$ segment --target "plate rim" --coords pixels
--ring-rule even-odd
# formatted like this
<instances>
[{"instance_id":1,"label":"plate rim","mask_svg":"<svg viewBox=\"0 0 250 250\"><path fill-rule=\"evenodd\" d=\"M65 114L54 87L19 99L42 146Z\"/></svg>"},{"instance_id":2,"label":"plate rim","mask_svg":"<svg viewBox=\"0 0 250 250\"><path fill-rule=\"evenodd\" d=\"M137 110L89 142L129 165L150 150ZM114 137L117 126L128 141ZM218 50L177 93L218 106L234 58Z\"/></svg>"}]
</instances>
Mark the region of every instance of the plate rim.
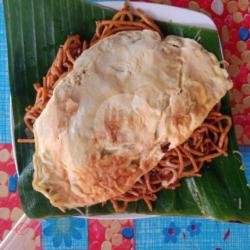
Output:
<instances>
[{"instance_id":1,"label":"plate rim","mask_svg":"<svg viewBox=\"0 0 250 250\"><path fill-rule=\"evenodd\" d=\"M217 31L217 28L213 20L208 16L203 13L196 11L184 8L163 4L158 3L144 2L132 2L130 1L128 6L132 7L132 13L134 8L139 8L148 16L154 20L158 21L167 22L171 22L179 24L201 28L210 29ZM96 3L99 5L112 8L116 10L122 9L125 1L106 1L98 0Z\"/></svg>"}]
</instances>

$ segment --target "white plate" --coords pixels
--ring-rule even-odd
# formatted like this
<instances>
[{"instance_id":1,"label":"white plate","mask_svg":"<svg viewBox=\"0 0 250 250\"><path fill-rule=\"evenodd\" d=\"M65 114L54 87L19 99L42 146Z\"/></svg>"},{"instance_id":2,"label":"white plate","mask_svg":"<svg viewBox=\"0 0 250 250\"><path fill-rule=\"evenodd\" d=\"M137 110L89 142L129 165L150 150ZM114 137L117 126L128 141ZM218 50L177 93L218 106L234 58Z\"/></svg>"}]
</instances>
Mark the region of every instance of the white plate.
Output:
<instances>
[{"instance_id":1,"label":"white plate","mask_svg":"<svg viewBox=\"0 0 250 250\"><path fill-rule=\"evenodd\" d=\"M130 2L129 5L133 8L131 9L139 8L148 16L154 20L165 22L171 22L175 23L182 24L189 26L204 28L215 30L217 31L216 27L213 21L209 17L204 14L190 10L185 9L166 5L150 3L138 2ZM127 219L155 217L159 215L155 215L149 216L151 215L135 214L123 214L121 215L111 215L95 216L91 216L91 218L104 219L110 220L111 219ZM103 6L109 7L118 10L122 9L125 1L98 1L97 3ZM14 125L13 118L12 105L10 105L11 111L10 110L11 118L11 124L13 152L14 159L16 166L17 173L19 173L17 166L14 138Z\"/></svg>"}]
</instances>

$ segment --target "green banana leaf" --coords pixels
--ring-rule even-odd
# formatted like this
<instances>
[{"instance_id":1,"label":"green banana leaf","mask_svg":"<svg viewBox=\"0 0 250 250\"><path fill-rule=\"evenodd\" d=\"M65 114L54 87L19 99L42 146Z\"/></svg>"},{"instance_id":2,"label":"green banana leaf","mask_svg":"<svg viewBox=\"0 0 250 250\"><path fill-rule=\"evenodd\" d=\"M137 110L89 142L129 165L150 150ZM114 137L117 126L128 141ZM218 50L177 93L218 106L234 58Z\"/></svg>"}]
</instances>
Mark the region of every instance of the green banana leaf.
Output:
<instances>
[{"instance_id":1,"label":"green banana leaf","mask_svg":"<svg viewBox=\"0 0 250 250\"><path fill-rule=\"evenodd\" d=\"M23 122L24 110L26 106L34 101L35 93L32 87L33 83L41 80L46 73L54 58L58 48L65 40L67 35L78 33L85 39L90 39L95 31L95 21L112 17L114 11L110 9L91 4L81 0L4 0L4 7L7 33L10 82L14 120L14 133L17 163L20 176L19 181L19 193L25 213L32 218L41 218L55 216L63 216L80 214L74 210L63 213L56 208L52 207L48 199L38 192L34 191L32 187L33 171L32 156L35 148L31 145L17 143L17 138L25 138L27 133ZM250 224L250 191L244 173L241 169L242 163L237 152L238 148L234 131L232 127L229 136L229 156L217 158L203 168L201 178L195 177L183 179L181 187L174 191L164 190L159 193L157 201L153 205L153 209L151 213L143 201L131 203L128 207L126 212L135 213L168 215L199 216L214 218L225 221L241 221ZM209 30L169 23L158 23L165 34L172 34L186 37L195 38L199 31L200 42L208 50L212 52L220 59L222 58L217 32ZM115 213L111 205L108 201L105 206L97 205L82 209L82 213L88 216ZM222 99L222 113L231 115L229 96L228 94Z\"/></svg>"}]
</instances>

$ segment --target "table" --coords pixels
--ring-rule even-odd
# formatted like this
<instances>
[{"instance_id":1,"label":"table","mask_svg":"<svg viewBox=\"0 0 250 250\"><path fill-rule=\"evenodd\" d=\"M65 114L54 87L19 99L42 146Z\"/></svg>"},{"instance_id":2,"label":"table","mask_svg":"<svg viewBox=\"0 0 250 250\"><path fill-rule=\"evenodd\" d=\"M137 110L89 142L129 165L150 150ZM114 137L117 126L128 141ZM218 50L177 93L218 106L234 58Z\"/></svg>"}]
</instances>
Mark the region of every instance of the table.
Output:
<instances>
[{"instance_id":1,"label":"table","mask_svg":"<svg viewBox=\"0 0 250 250\"><path fill-rule=\"evenodd\" d=\"M12 156L9 114L9 95L6 39L4 25L2 0L0 0L0 121L0 239L2 243L0 249L18 249L22 250L43 249L53 250L58 249L70 249L79 250L85 249L96 250L100 249L105 250L112 249L116 250L137 249L173 249L177 250L194 249L235 250L239 249L244 250L250 249L250 225L246 225L234 223L223 223L212 220L188 217L158 217L146 219L115 221L88 220L81 218L70 218L39 220L30 220L23 214L16 189L17 177L15 173L15 167ZM211 16L219 29L223 43L225 58L230 64L228 70L235 84L232 94L232 104L238 140L240 144L250 145L250 106L249 102L250 94L250 41L249 37L250 19L249 1L230 1L212 0L204 1L198 0L194 1L180 0L154 0L164 4L172 4L177 6L186 7L203 12ZM250 147L245 146L240 148L243 158L247 178L250 184Z\"/></svg>"}]
</instances>

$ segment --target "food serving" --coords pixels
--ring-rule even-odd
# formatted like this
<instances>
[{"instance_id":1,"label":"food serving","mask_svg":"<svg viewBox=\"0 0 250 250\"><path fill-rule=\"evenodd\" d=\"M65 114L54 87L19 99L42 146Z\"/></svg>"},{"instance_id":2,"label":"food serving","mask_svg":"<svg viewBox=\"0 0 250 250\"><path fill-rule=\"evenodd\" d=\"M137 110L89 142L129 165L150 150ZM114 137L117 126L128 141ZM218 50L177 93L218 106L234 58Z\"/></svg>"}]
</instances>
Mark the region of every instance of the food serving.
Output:
<instances>
[{"instance_id":1,"label":"food serving","mask_svg":"<svg viewBox=\"0 0 250 250\"><path fill-rule=\"evenodd\" d=\"M111 20L104 20L97 23L96 33L91 41L82 41L78 35L68 37L63 47L59 48L56 58L43 80L43 84L35 83L34 87L37 92L35 104L27 107L24 121L28 128L34 134L34 139L20 139L19 142L35 142L33 188L42 193L50 200L51 204L63 211L110 201L117 213L125 210L129 202L143 199L151 211L158 192L163 189L175 189L180 186L182 178L201 175L200 171L204 163L222 155L227 155L228 135L232 122L230 116L224 115L220 112L220 100L232 86L232 82L216 57L194 40L175 36L164 36L156 24L137 9L134 17L127 3L123 10L117 12Z\"/></svg>"}]
</instances>

